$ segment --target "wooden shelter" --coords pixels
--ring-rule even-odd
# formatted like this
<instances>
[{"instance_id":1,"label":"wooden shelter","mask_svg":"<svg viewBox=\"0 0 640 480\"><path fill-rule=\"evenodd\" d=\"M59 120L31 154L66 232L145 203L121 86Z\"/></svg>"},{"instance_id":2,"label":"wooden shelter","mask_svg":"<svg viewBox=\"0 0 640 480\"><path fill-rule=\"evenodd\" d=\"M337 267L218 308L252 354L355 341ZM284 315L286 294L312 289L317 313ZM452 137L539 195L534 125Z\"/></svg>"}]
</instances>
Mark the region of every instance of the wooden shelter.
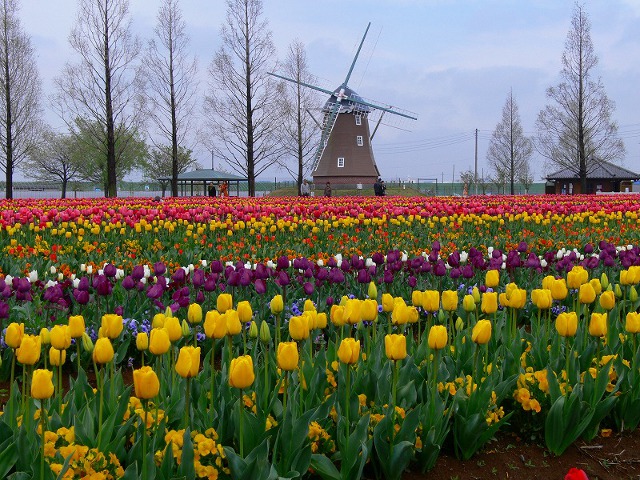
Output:
<instances>
[{"instance_id":1,"label":"wooden shelter","mask_svg":"<svg viewBox=\"0 0 640 480\"><path fill-rule=\"evenodd\" d=\"M580 179L573 169L565 168L557 171L551 174L546 177L546 181L545 193L550 194L578 194L582 193L593 194L600 192L619 192L632 191L632 183L640 178L640 174L631 171L609 162L604 161L593 164L587 173L587 188L586 192L582 192Z\"/></svg>"}]
</instances>

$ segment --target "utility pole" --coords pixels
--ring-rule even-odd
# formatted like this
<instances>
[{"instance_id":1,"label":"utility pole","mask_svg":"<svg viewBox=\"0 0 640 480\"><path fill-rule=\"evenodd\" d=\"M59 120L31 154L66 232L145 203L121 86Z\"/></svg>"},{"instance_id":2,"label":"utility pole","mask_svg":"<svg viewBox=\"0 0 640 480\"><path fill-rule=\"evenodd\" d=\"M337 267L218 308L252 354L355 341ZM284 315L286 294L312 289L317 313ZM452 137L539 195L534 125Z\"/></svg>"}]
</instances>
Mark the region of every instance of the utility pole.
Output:
<instances>
[{"instance_id":1,"label":"utility pole","mask_svg":"<svg viewBox=\"0 0 640 480\"><path fill-rule=\"evenodd\" d=\"M478 130L476 127L475 132L475 164L474 175L475 191L475 195L479 194L478 193Z\"/></svg>"},{"instance_id":2,"label":"utility pole","mask_svg":"<svg viewBox=\"0 0 640 480\"><path fill-rule=\"evenodd\" d=\"M452 182L452 194L454 193L455 189L455 164L453 165Z\"/></svg>"},{"instance_id":3,"label":"utility pole","mask_svg":"<svg viewBox=\"0 0 640 480\"><path fill-rule=\"evenodd\" d=\"M211 169L214 170L214 151L212 148L211 153Z\"/></svg>"}]
</instances>

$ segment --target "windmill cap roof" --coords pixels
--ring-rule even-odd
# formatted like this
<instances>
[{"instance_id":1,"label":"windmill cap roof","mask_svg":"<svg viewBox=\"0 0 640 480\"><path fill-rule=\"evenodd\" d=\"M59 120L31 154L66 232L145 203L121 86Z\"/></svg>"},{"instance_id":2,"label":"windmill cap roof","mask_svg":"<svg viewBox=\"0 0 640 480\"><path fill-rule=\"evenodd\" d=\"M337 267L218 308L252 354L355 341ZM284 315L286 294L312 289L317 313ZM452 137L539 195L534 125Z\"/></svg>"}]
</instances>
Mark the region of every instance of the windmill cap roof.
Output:
<instances>
[{"instance_id":1,"label":"windmill cap roof","mask_svg":"<svg viewBox=\"0 0 640 480\"><path fill-rule=\"evenodd\" d=\"M344 88L344 95L350 98L350 100L343 99L340 105L340 109L339 113L350 113L355 112L368 113L372 110L368 106L357 101L364 101L357 93L347 86L340 86L334 90L334 94L328 99L323 108L323 111L330 111L336 102L341 90Z\"/></svg>"}]
</instances>

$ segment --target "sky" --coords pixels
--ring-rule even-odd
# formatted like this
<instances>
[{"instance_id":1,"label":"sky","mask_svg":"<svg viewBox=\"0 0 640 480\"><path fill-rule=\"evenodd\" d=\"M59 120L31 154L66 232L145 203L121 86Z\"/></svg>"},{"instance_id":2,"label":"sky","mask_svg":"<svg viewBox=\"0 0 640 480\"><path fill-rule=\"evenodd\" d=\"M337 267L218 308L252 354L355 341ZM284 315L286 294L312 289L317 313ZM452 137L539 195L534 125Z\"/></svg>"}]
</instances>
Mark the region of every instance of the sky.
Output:
<instances>
[{"instance_id":1,"label":"sky","mask_svg":"<svg viewBox=\"0 0 640 480\"><path fill-rule=\"evenodd\" d=\"M329 90L338 87L345 78L368 22L372 24L349 84L359 95L380 104L394 106L417 114L418 121L391 121L380 127L373 140L375 158L383 178L390 180L436 179L446 182L459 179L460 172L475 169L477 128L477 167L479 176L490 172L486 156L491 135L502 118L502 110L511 90L517 104L525 134L534 137L537 114L547 105L546 90L560 82L561 61L575 3L570 0L291 0L264 0L264 16L271 30L279 59L284 59L290 43L297 38L305 44L310 72ZM612 119L617 123L627 151L622 166L640 173L640 0L586 0L583 5L591 23L591 38L599 61L596 72L616 106ZM22 26L32 40L45 94L53 93L54 78L60 75L64 63L78 61L67 40L76 19L78 0L22 0L20 15ZM223 0L183 0L181 6L202 80L199 94L204 95L206 70L220 44L219 34L227 6ZM160 0L131 0L132 29L144 42L152 37ZM554 170L535 152L530 162L537 182ZM194 145L195 156L206 169L211 167L211 158L204 146ZM269 169L260 179L289 180L286 172ZM46 120L55 127L62 124L45 102Z\"/></svg>"}]
</instances>

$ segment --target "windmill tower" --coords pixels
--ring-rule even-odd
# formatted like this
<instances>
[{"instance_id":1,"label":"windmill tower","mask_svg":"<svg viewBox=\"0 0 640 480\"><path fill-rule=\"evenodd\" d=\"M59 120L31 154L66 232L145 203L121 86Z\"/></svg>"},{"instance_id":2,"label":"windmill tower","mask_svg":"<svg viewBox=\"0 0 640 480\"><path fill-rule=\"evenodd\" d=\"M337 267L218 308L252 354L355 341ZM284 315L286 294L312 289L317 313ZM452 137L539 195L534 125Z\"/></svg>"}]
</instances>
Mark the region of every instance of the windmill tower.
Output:
<instances>
[{"instance_id":1,"label":"windmill tower","mask_svg":"<svg viewBox=\"0 0 640 480\"><path fill-rule=\"evenodd\" d=\"M316 86L300 82L300 84L330 96L322 109L323 119L319 144L313 158L312 174L315 185L323 185L328 181L336 186L353 187L358 184L372 185L380 175L375 159L371 141L376 132L385 113L396 115L416 121L416 117L390 106L384 106L366 101L350 88L348 84L371 24L369 23L358 48L344 82L333 91ZM378 119L372 134L368 123L377 115ZM296 80L278 75L271 74L279 78L296 83Z\"/></svg>"}]
</instances>

